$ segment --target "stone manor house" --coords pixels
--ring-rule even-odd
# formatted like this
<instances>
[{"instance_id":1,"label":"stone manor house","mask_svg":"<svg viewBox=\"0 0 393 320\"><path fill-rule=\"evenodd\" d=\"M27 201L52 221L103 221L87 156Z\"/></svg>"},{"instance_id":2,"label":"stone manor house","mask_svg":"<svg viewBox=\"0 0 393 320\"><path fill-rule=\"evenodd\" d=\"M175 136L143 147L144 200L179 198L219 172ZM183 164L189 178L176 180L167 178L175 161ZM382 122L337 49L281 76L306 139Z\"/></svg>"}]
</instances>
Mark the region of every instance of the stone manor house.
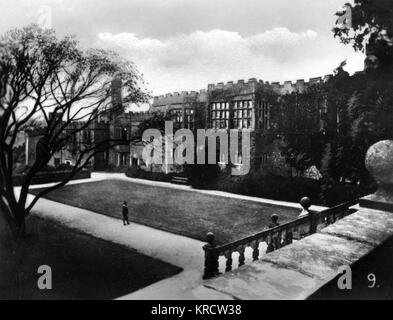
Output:
<instances>
[{"instance_id":1,"label":"stone manor house","mask_svg":"<svg viewBox=\"0 0 393 320\"><path fill-rule=\"evenodd\" d=\"M273 158L280 158L280 146L282 142L281 138L273 128L272 117L275 110L270 102L272 96L276 98L280 96L303 93L309 88L327 81L331 76L313 78L308 81L298 80L295 84L288 80L282 84L266 82L252 78L247 81L241 80L224 83L210 84L204 90L188 92L174 93L154 97L153 103L150 112L161 112L173 114L174 128L185 128L193 130L197 128L219 130L250 130L251 136L251 148L250 152L251 168L256 169L268 167ZM324 102L319 102L320 119L317 130L326 130L330 125L328 120L333 118ZM238 160L237 165L241 164L242 155L239 150ZM289 167L287 174L292 174Z\"/></svg>"},{"instance_id":2,"label":"stone manor house","mask_svg":"<svg viewBox=\"0 0 393 320\"><path fill-rule=\"evenodd\" d=\"M301 173L288 166L281 154L281 148L284 144L283 135L302 135L318 132L324 134L335 134L339 132L342 115L340 109L328 102L327 95L318 90L331 79L334 75L324 75L326 76L312 78L307 81L303 79L295 81L273 82L271 83L254 78L243 80L224 82L206 85L208 87L199 91L169 93L154 97L149 113L160 112L171 115L174 122L174 129L185 128L192 130L198 129L227 130L250 130L251 136L250 158L251 162L251 168L255 170L266 170L273 174L286 175L300 175L317 179L321 176L315 166ZM378 61L375 50L371 47L367 46L364 70L354 73L358 75L376 68ZM302 101L312 106L316 116L312 120L296 118L296 107L301 105ZM302 121L311 123L296 131L288 131L283 124L284 121L291 122ZM340 66L335 70L337 76L341 79L347 79L351 76ZM241 165L242 156L240 151L235 165ZM285 102L291 99L297 102L293 106ZM240 144L238 150L242 149Z\"/></svg>"},{"instance_id":3,"label":"stone manor house","mask_svg":"<svg viewBox=\"0 0 393 320\"><path fill-rule=\"evenodd\" d=\"M93 123L77 137L76 141L92 143L111 138L129 140L137 134L139 124L158 112L172 116L174 123L174 129L186 128L192 130L200 129L227 130L249 130L251 138L250 158L252 169L273 171L274 174L287 175L300 175L292 168L288 167L281 155L280 149L283 144L282 132L276 131L277 121L281 121L282 115L277 114L277 109L272 101L289 96L301 96L310 89L321 85L330 79L332 75L322 77L312 78L308 81L300 80L295 82L289 81L282 83L271 83L252 78L247 81L241 80L224 83L210 84L206 88L199 91L169 93L165 95L155 96L148 111L139 113L120 113L110 112ZM137 166L145 170L168 172L168 165L154 166L143 163L142 156L143 144L141 141L117 146L96 155L90 165L93 170L124 169L130 166ZM332 131L337 130L340 119L336 109L330 107L323 96L314 101L318 112L318 120L313 126L312 131ZM36 145L40 138L39 134L26 133L26 164L30 164L35 161ZM73 156L68 146L55 155L51 161L50 165L55 166L65 163L74 164ZM121 89L121 80L114 79L112 85L112 102L114 106L122 104ZM318 178L319 173L310 168L310 172L300 174L314 178ZM240 152L237 156L237 165L241 165L242 156ZM305 135L310 132L300 132Z\"/></svg>"}]
</instances>

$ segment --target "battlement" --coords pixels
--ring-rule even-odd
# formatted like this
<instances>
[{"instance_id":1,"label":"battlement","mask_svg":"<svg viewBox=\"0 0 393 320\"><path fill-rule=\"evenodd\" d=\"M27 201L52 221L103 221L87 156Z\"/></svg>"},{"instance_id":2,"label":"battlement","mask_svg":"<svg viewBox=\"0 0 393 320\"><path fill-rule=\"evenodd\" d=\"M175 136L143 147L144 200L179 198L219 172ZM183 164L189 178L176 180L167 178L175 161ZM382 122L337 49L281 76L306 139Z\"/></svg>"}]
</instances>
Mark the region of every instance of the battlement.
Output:
<instances>
[{"instance_id":1,"label":"battlement","mask_svg":"<svg viewBox=\"0 0 393 320\"><path fill-rule=\"evenodd\" d=\"M266 88L271 89L278 94L289 94L293 92L297 92L301 93L311 86L326 82L334 76L332 75L324 75L326 76L310 78L307 82L305 79L301 79L294 81L274 82L270 83L256 78L251 78L246 81L242 79L236 81L220 82L216 84L208 84L207 90L191 91L176 92L154 97L153 107L161 107L179 104L179 105L188 103L190 98L193 98L200 102L207 101L207 92L218 90L232 90L240 95L249 95L261 88Z\"/></svg>"},{"instance_id":2,"label":"battlement","mask_svg":"<svg viewBox=\"0 0 393 320\"><path fill-rule=\"evenodd\" d=\"M299 93L303 92L308 88L314 85L327 82L329 80L334 76L330 74L328 75L323 76L325 77L318 77L310 78L308 82L304 79L300 79L295 81L296 82L289 81L285 81L281 83L279 82L273 82L269 85L268 83L265 84L269 86L278 93L282 94L286 94L294 92L299 92Z\"/></svg>"},{"instance_id":3,"label":"battlement","mask_svg":"<svg viewBox=\"0 0 393 320\"><path fill-rule=\"evenodd\" d=\"M261 80L259 80L255 78L251 78L246 81L242 79L235 81L229 81L225 83L224 82L220 82L216 84L208 84L208 91L218 90L223 89L229 89L238 87L242 86L243 87L254 87L254 88L258 85L262 85L265 83Z\"/></svg>"},{"instance_id":4,"label":"battlement","mask_svg":"<svg viewBox=\"0 0 393 320\"><path fill-rule=\"evenodd\" d=\"M277 92L277 93L284 94L295 92L302 92L309 87L316 84L323 83L329 80L334 75L326 75L323 77L319 77L311 78L307 81L304 79L300 79L294 82L290 81L292 80L281 82L273 82L271 83L256 79L257 78L251 78L246 81L242 79L236 81L220 82L216 84L208 84L208 91L218 90L235 89L243 89L244 92L255 90L261 87L270 88Z\"/></svg>"},{"instance_id":5,"label":"battlement","mask_svg":"<svg viewBox=\"0 0 393 320\"><path fill-rule=\"evenodd\" d=\"M197 91L186 91L170 93L164 95L156 96L153 99L153 107L157 107L175 104L182 104L189 103L193 98L197 101L202 101L206 100L207 92L204 88L203 90Z\"/></svg>"}]
</instances>

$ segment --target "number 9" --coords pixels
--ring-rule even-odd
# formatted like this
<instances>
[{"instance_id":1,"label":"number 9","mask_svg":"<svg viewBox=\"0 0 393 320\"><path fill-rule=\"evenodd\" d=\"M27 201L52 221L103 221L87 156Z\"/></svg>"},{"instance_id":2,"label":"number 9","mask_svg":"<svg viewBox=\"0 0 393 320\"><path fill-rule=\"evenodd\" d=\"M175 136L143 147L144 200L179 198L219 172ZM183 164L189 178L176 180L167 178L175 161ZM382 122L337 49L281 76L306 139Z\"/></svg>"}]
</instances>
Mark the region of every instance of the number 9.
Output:
<instances>
[{"instance_id":1,"label":"number 9","mask_svg":"<svg viewBox=\"0 0 393 320\"><path fill-rule=\"evenodd\" d=\"M367 277L368 281L372 282L373 283L369 285L368 288L374 288L376 283L376 278L375 274L369 274Z\"/></svg>"}]
</instances>

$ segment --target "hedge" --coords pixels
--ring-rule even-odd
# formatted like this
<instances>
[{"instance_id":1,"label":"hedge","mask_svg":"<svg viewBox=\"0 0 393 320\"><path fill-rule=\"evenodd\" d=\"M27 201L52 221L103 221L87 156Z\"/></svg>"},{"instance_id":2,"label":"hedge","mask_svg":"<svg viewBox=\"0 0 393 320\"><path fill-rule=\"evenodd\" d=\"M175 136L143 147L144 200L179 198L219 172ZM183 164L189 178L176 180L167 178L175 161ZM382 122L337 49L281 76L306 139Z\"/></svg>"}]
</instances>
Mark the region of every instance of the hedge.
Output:
<instances>
[{"instance_id":1,"label":"hedge","mask_svg":"<svg viewBox=\"0 0 393 320\"><path fill-rule=\"evenodd\" d=\"M309 197L313 204L332 206L361 197L372 192L347 183L336 184L333 190L329 190L329 198L325 199L326 191L323 187L322 180L317 180L299 177L288 177L269 175L262 172L251 172L244 176L232 176L228 170L224 170L217 177L213 170L210 177L205 184L199 179L190 179L191 186L195 188L204 189L210 189L245 195L282 201L297 202L303 197Z\"/></svg>"},{"instance_id":2,"label":"hedge","mask_svg":"<svg viewBox=\"0 0 393 320\"><path fill-rule=\"evenodd\" d=\"M126 173L125 173L127 177L157 181L167 182L171 182L173 175L174 174L166 174L162 172L150 172L134 167L129 167L126 171Z\"/></svg>"},{"instance_id":3,"label":"hedge","mask_svg":"<svg viewBox=\"0 0 393 320\"><path fill-rule=\"evenodd\" d=\"M32 184L42 184L62 181L68 177L71 171L69 170L63 170L61 171L52 171L40 172L35 175L32 180ZM89 179L91 176L91 170L82 170L76 174L71 180L84 179ZM19 174L13 176L13 182L14 186L20 186L24 184L25 175Z\"/></svg>"}]
</instances>

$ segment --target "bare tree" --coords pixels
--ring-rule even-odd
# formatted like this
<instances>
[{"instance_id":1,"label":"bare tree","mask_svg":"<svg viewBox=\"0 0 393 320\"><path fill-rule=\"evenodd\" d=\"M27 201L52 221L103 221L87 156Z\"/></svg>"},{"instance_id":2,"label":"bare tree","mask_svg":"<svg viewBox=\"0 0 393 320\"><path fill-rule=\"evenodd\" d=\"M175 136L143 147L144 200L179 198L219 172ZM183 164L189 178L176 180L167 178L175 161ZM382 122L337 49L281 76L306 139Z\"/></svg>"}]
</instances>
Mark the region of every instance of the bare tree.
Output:
<instances>
[{"instance_id":1,"label":"bare tree","mask_svg":"<svg viewBox=\"0 0 393 320\"><path fill-rule=\"evenodd\" d=\"M84 51L78 48L78 44L74 37L68 36L59 40L53 30L43 30L33 25L22 29L11 30L0 39L0 208L15 236L23 236L25 232L25 220L38 200L50 192L64 185L88 164L95 154L113 146L127 143L121 139L110 139L93 143L84 148L79 152L75 163L67 178L51 187L45 189L31 199L28 196L31 183L36 174L46 166L55 153L70 142L78 133L86 129L111 108L122 108L122 104L111 104L111 82L115 76L122 81L124 103L142 103L147 101L149 95L141 88L142 80L133 64L122 59L115 53L97 49ZM36 160L27 171L18 196L15 191L13 183L14 147L18 134L33 123L41 123L42 136Z\"/></svg>"}]
</instances>

